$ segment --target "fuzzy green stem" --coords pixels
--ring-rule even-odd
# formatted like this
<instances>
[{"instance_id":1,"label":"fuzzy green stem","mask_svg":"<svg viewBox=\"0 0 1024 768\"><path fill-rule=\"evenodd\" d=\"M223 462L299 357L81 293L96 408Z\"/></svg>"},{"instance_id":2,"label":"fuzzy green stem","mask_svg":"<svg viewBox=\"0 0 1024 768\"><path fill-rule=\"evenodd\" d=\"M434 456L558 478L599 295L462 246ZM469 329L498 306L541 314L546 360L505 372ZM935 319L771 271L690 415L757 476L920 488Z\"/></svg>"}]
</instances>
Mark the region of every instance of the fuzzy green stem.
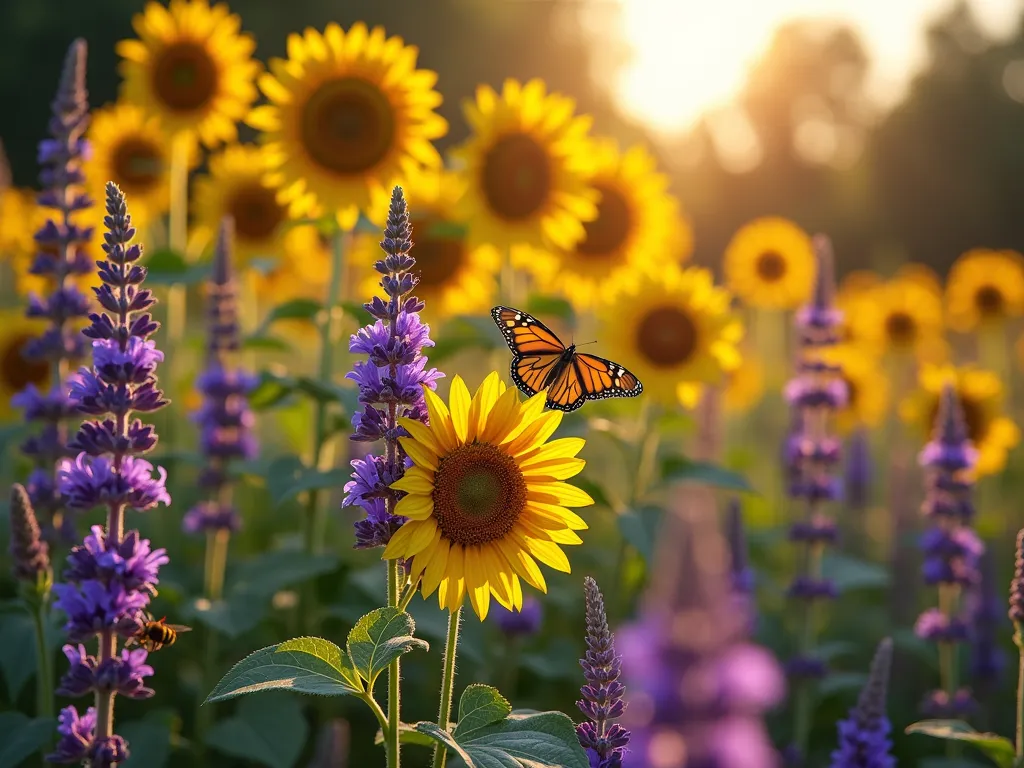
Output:
<instances>
[{"instance_id":1,"label":"fuzzy green stem","mask_svg":"<svg viewBox=\"0 0 1024 768\"><path fill-rule=\"evenodd\" d=\"M46 619L48 612L48 602L41 598L31 611L35 628L37 659L37 697L36 708L38 717L52 719L54 715L53 682L53 668L52 659L48 651L46 641Z\"/></svg>"},{"instance_id":2,"label":"fuzzy green stem","mask_svg":"<svg viewBox=\"0 0 1024 768\"><path fill-rule=\"evenodd\" d=\"M454 612L450 612L443 666L438 719L438 725L447 732L449 726L451 713L455 674L459 626L461 615L461 607ZM431 768L444 768L446 761L446 748L436 744Z\"/></svg>"},{"instance_id":3,"label":"fuzzy green stem","mask_svg":"<svg viewBox=\"0 0 1024 768\"><path fill-rule=\"evenodd\" d=\"M385 735L385 743L387 754L387 768L400 768L400 737L401 733L400 702L400 661L397 656L389 665L388 672L388 713L387 717L388 729ZM398 560L389 560L387 586L389 607L397 608L399 600L400 581Z\"/></svg>"},{"instance_id":4,"label":"fuzzy green stem","mask_svg":"<svg viewBox=\"0 0 1024 768\"><path fill-rule=\"evenodd\" d=\"M400 598L397 606L399 610L404 612L417 592L419 587L419 581L409 581L405 588L405 589Z\"/></svg>"}]
</instances>

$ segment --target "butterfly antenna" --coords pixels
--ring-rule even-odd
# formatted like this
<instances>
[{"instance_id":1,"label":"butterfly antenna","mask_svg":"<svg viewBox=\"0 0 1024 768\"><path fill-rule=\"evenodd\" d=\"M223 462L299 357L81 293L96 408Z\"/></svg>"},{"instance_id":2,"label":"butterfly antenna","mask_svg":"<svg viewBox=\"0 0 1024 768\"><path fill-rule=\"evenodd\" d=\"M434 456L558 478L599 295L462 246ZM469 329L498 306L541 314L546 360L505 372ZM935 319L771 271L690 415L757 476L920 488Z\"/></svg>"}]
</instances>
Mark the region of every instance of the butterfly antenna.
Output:
<instances>
[{"instance_id":1,"label":"butterfly antenna","mask_svg":"<svg viewBox=\"0 0 1024 768\"><path fill-rule=\"evenodd\" d=\"M594 340L582 343L576 345L577 347L582 346L584 346L597 343L597 340Z\"/></svg>"}]
</instances>

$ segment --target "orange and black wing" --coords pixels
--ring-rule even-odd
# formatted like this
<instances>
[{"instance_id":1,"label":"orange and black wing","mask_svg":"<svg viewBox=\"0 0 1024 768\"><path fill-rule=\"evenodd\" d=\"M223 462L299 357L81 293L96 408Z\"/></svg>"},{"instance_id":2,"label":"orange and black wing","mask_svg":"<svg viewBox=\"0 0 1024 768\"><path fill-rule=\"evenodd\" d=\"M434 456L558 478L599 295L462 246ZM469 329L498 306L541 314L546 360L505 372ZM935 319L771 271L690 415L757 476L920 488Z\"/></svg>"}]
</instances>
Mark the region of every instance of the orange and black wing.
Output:
<instances>
[{"instance_id":1,"label":"orange and black wing","mask_svg":"<svg viewBox=\"0 0 1024 768\"><path fill-rule=\"evenodd\" d=\"M558 382L551 380L559 365L565 346L552 331L534 317L520 310L499 306L492 309L492 317L513 354L510 369L511 378L519 389L530 396Z\"/></svg>"},{"instance_id":2,"label":"orange and black wing","mask_svg":"<svg viewBox=\"0 0 1024 768\"><path fill-rule=\"evenodd\" d=\"M642 393L643 387L639 379L632 373L616 362L593 355L577 353L562 378L571 379L564 387L552 386L552 396L555 392L564 393L566 398L577 398L567 401L564 410L574 410L587 401L615 397L636 397Z\"/></svg>"}]
</instances>

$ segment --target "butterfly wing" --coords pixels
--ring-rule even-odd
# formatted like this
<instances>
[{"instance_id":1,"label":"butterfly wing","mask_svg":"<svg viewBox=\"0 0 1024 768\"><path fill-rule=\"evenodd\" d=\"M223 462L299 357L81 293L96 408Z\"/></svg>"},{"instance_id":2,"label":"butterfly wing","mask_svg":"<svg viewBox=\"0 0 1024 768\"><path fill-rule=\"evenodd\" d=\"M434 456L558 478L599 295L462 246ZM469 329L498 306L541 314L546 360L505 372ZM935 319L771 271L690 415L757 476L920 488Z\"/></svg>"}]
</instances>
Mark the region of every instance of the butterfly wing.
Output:
<instances>
[{"instance_id":1,"label":"butterfly wing","mask_svg":"<svg viewBox=\"0 0 1024 768\"><path fill-rule=\"evenodd\" d=\"M574 357L572 365L568 366L550 390L549 398L556 399L554 406L550 401L549 406L568 411L581 407L585 401L618 397L635 397L642 393L644 387L636 376L616 362L593 355L577 353Z\"/></svg>"},{"instance_id":2,"label":"butterfly wing","mask_svg":"<svg viewBox=\"0 0 1024 768\"><path fill-rule=\"evenodd\" d=\"M492 309L492 317L513 354L510 369L511 379L521 391L531 396L544 389L549 378L556 369L565 350L565 346L552 331L541 322L527 313L513 308L499 306Z\"/></svg>"}]
</instances>

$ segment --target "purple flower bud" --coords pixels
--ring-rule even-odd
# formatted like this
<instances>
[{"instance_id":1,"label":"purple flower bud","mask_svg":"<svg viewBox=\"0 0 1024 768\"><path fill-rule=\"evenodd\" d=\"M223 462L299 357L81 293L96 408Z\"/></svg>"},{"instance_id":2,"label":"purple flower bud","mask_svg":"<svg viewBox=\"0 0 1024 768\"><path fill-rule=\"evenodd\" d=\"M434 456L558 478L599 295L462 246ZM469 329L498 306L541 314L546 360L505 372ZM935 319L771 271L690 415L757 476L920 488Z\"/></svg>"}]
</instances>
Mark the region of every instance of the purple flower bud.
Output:
<instances>
[{"instance_id":1,"label":"purple flower bud","mask_svg":"<svg viewBox=\"0 0 1024 768\"><path fill-rule=\"evenodd\" d=\"M890 755L892 744L889 735L891 728L886 712L886 697L892 657L892 640L886 639L880 644L873 660L867 682L861 692L857 705L850 713L849 718L838 723L839 740L838 749L832 753L830 768L896 768L896 759Z\"/></svg>"},{"instance_id":2,"label":"purple flower bud","mask_svg":"<svg viewBox=\"0 0 1024 768\"><path fill-rule=\"evenodd\" d=\"M10 517L10 550L14 564L14 574L17 579L30 583L37 583L41 576L48 574L50 567L48 545L42 540L39 526L26 489L18 484L14 484L11 490Z\"/></svg>"},{"instance_id":3,"label":"purple flower bud","mask_svg":"<svg viewBox=\"0 0 1024 768\"><path fill-rule=\"evenodd\" d=\"M61 710L58 719L58 731L60 738L54 752L46 757L47 761L59 763L80 763L89 756L95 736L96 715L95 708L89 707L85 715L79 717L77 710L74 706L69 706Z\"/></svg>"}]
</instances>

